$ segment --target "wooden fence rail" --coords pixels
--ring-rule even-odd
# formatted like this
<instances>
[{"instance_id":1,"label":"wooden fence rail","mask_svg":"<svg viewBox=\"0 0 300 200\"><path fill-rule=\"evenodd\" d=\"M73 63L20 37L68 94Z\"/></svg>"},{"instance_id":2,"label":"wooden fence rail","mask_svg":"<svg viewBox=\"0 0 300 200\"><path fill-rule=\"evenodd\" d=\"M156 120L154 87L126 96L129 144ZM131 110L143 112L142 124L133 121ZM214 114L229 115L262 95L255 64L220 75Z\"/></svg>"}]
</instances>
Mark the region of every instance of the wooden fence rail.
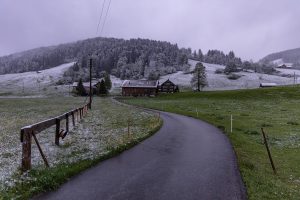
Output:
<instances>
[{"instance_id":1,"label":"wooden fence rail","mask_svg":"<svg viewBox=\"0 0 300 200\"><path fill-rule=\"evenodd\" d=\"M38 147L40 153L46 165L47 166L48 166L48 162L39 144L35 135L55 125L56 125L55 138L55 144L59 146L59 139L62 138L62 139L68 134L69 130L69 118L71 115L72 119L72 123L74 127L77 120L77 122L79 122L87 112L89 108L89 103L82 107L75 109L56 117L49 119L43 121L38 123L23 127L21 130L20 138L22 145L22 164L21 168L23 172L31 169L31 151L32 137L34 137L34 139ZM62 120L66 120L66 130L61 130L61 122Z\"/></svg>"}]
</instances>

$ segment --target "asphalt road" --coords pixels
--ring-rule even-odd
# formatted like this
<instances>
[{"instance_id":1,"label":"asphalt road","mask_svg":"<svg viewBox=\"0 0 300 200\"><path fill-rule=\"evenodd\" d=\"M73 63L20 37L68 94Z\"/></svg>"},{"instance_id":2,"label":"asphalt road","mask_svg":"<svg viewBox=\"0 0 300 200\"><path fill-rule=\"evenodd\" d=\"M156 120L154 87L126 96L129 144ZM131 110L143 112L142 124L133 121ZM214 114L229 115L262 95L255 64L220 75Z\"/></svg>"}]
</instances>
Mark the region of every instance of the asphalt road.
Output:
<instances>
[{"instance_id":1,"label":"asphalt road","mask_svg":"<svg viewBox=\"0 0 300 200\"><path fill-rule=\"evenodd\" d=\"M183 200L192 200L199 199L212 200L216 199L225 200L246 199L246 193L236 162L236 156L228 139L220 130L209 124L192 118L170 113L160 113L165 123L160 131L145 141L129 150L124 152L118 156L102 162L96 166L76 176L60 187L57 191L44 194L34 199L43 199L63 200L70 199L75 200L80 199L89 200L93 199L102 200L108 200L112 199L129 200L154 200L158 199L169 200L174 200L178 199Z\"/></svg>"}]
</instances>

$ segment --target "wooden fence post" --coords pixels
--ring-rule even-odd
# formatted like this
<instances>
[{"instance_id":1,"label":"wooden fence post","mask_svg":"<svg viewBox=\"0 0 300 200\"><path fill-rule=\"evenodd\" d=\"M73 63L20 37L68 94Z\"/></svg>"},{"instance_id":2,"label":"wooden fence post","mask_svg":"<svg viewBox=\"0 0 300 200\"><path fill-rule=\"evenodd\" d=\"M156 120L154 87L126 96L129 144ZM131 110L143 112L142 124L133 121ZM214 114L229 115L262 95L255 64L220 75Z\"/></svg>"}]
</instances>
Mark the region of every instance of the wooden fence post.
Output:
<instances>
[{"instance_id":1,"label":"wooden fence post","mask_svg":"<svg viewBox=\"0 0 300 200\"><path fill-rule=\"evenodd\" d=\"M69 114L67 112L66 117L66 132L69 132Z\"/></svg>"},{"instance_id":2,"label":"wooden fence post","mask_svg":"<svg viewBox=\"0 0 300 200\"><path fill-rule=\"evenodd\" d=\"M32 139L31 134L28 130L24 129L21 130L22 140L22 171L24 172L31 169L31 137Z\"/></svg>"},{"instance_id":3,"label":"wooden fence post","mask_svg":"<svg viewBox=\"0 0 300 200\"><path fill-rule=\"evenodd\" d=\"M266 147L269 159L273 170L274 174L277 174L277 172L272 158L271 153L269 149L269 148L266 137L265 133L262 127L261 129L264 141L264 143Z\"/></svg>"},{"instance_id":4,"label":"wooden fence post","mask_svg":"<svg viewBox=\"0 0 300 200\"><path fill-rule=\"evenodd\" d=\"M76 109L76 114L77 122L81 121L79 119L79 111L80 110Z\"/></svg>"},{"instance_id":5,"label":"wooden fence post","mask_svg":"<svg viewBox=\"0 0 300 200\"><path fill-rule=\"evenodd\" d=\"M56 121L56 127L55 140L55 144L59 146L59 142L60 132L60 119L57 118Z\"/></svg>"},{"instance_id":6,"label":"wooden fence post","mask_svg":"<svg viewBox=\"0 0 300 200\"><path fill-rule=\"evenodd\" d=\"M72 119L73 127L75 127L75 120L74 111L72 111L71 116L72 114Z\"/></svg>"}]
</instances>

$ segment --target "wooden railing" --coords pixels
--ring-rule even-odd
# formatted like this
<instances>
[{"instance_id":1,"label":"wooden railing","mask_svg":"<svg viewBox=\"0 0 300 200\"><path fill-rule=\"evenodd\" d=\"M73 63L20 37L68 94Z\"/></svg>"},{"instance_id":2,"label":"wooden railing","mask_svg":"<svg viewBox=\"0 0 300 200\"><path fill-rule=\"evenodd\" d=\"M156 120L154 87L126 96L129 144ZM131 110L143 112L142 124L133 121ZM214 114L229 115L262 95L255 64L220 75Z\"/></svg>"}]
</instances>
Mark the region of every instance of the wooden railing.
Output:
<instances>
[{"instance_id":1,"label":"wooden railing","mask_svg":"<svg viewBox=\"0 0 300 200\"><path fill-rule=\"evenodd\" d=\"M61 137L62 139L68 134L69 130L69 118L72 117L71 120L72 120L73 128L76 124L76 122L79 122L87 112L90 107L90 102L82 107L75 109L56 117L49 119L43 121L38 123L23 127L21 131L20 137L22 145L22 164L21 168L23 172L31 169L31 155L32 137L33 137L35 142L42 157L46 166L48 167L49 165L46 157L42 150L40 145L36 137L36 134L40 133L40 132L49 128L52 126L56 125L55 138L55 144L59 146L59 141ZM62 120L66 120L66 125L65 130L61 130L61 122Z\"/></svg>"}]
</instances>

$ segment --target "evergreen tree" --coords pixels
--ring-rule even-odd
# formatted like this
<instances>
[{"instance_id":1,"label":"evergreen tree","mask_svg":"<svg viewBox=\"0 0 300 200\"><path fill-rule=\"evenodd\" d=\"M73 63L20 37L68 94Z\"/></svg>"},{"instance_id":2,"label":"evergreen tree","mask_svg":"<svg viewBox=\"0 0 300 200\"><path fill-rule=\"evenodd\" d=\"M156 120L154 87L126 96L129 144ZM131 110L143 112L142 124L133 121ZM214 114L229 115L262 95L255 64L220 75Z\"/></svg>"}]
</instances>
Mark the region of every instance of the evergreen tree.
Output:
<instances>
[{"instance_id":1,"label":"evergreen tree","mask_svg":"<svg viewBox=\"0 0 300 200\"><path fill-rule=\"evenodd\" d=\"M82 96L86 96L87 94L87 93L83 85L83 84L81 77L76 88L77 92L78 95Z\"/></svg>"},{"instance_id":2,"label":"evergreen tree","mask_svg":"<svg viewBox=\"0 0 300 200\"><path fill-rule=\"evenodd\" d=\"M107 87L106 89L105 81L103 80L101 80L99 88L99 93L100 95L104 95L108 94Z\"/></svg>"},{"instance_id":3,"label":"evergreen tree","mask_svg":"<svg viewBox=\"0 0 300 200\"><path fill-rule=\"evenodd\" d=\"M226 65L224 72L227 74L238 71L237 68L237 64L236 66L235 62L231 61Z\"/></svg>"},{"instance_id":4,"label":"evergreen tree","mask_svg":"<svg viewBox=\"0 0 300 200\"><path fill-rule=\"evenodd\" d=\"M195 59L199 58L198 57L196 50L194 50L193 54L193 58Z\"/></svg>"},{"instance_id":5,"label":"evergreen tree","mask_svg":"<svg viewBox=\"0 0 300 200\"><path fill-rule=\"evenodd\" d=\"M203 64L200 62L196 64L195 68L191 82L192 87L195 88L196 88L197 91L201 91L203 87L207 86L208 85L207 81L205 68Z\"/></svg>"},{"instance_id":6,"label":"evergreen tree","mask_svg":"<svg viewBox=\"0 0 300 200\"><path fill-rule=\"evenodd\" d=\"M110 90L112 86L112 82L111 81L110 76L107 72L104 77L105 85L107 90Z\"/></svg>"},{"instance_id":7,"label":"evergreen tree","mask_svg":"<svg viewBox=\"0 0 300 200\"><path fill-rule=\"evenodd\" d=\"M199 61L203 61L203 54L200 48L198 51L198 57Z\"/></svg>"}]
</instances>

